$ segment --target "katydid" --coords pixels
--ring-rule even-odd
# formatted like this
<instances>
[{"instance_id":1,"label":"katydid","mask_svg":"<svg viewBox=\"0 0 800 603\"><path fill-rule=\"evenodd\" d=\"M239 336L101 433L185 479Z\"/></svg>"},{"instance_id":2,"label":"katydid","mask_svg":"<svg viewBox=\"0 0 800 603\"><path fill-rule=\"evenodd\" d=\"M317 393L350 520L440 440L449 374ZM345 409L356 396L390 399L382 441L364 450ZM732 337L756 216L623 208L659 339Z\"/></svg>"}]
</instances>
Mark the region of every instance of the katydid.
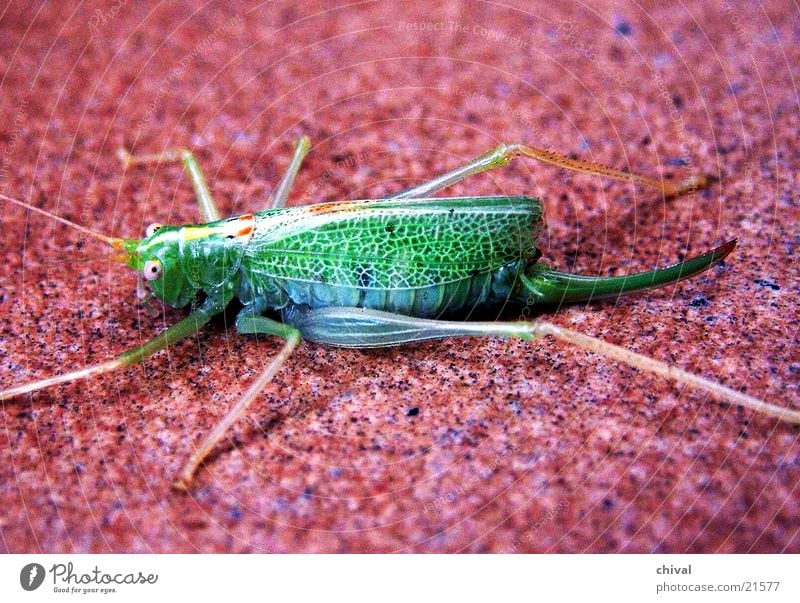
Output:
<instances>
[{"instance_id":1,"label":"katydid","mask_svg":"<svg viewBox=\"0 0 800 603\"><path fill-rule=\"evenodd\" d=\"M621 277L591 277L560 272L541 263L536 246L544 225L541 200L528 196L432 197L434 193L470 176L505 165L521 155L564 168L655 188L670 197L707 185L705 177L691 178L679 184L612 169L521 144L503 145L453 171L386 198L285 207L296 176L311 143L305 135L298 142L287 171L272 196L270 207L260 212L222 219L195 156L187 150L170 150L159 154L135 156L122 149L118 154L126 166L181 160L193 185L204 224L174 226L150 225L143 240L114 238L97 233L21 201L0 195L4 200L45 215L110 244L112 257L130 266L150 284L153 296L176 309L203 298L188 316L143 345L106 362L0 391L0 401L51 386L131 366L184 337L195 334L236 297L244 304L235 321L239 333L275 335L286 340L282 348L244 394L189 457L173 484L188 489L199 466L285 363L301 340L342 347L377 348L451 337L501 337L531 340L548 335L636 367L712 393L725 402L741 405L792 423L800 423L800 412L762 401L668 364L545 321L477 322L441 319L465 309L509 303L523 305L586 301L664 286L694 276L723 260L735 248L735 239L701 255L669 267Z\"/></svg>"}]
</instances>

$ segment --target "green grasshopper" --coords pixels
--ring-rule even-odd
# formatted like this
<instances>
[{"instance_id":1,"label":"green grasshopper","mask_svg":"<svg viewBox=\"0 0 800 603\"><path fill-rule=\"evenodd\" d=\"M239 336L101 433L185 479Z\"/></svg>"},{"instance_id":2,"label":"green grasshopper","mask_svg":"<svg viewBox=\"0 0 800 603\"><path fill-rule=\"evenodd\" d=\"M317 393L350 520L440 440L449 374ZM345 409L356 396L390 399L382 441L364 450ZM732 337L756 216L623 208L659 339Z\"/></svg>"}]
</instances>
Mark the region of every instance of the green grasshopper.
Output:
<instances>
[{"instance_id":1,"label":"green grasshopper","mask_svg":"<svg viewBox=\"0 0 800 603\"><path fill-rule=\"evenodd\" d=\"M3 199L59 221L110 245L113 258L127 264L151 285L153 296L176 309L191 304L201 292L205 297L189 315L148 342L109 361L1 391L0 400L130 366L181 339L196 333L236 297L244 304L234 323L239 333L275 335L286 340L282 348L239 400L190 456L174 483L177 488L188 489L199 466L284 364L302 339L339 347L376 348L451 337L503 337L530 340L549 335L625 363L710 392L723 400L799 424L800 412L773 405L659 361L548 322L471 322L440 319L464 309L499 304L556 304L604 298L663 286L691 277L723 260L735 248L736 240L674 266L621 277L591 277L560 272L540 263L536 245L544 225L542 201L528 196L433 198L432 194L470 176L508 164L515 157L524 156L567 169L651 187L671 197L708 184L702 176L678 184L612 169L521 144L502 145L457 169L386 198L285 207L296 176L312 144L305 135L298 142L289 166L273 195L270 209L222 220L196 158L187 150L171 150L152 155L134 156L121 149L120 158L128 166L181 160L189 174L205 224L176 226L150 225L143 240L114 238L99 234L29 204L1 195ZM281 322L263 315L269 311L278 312Z\"/></svg>"}]
</instances>

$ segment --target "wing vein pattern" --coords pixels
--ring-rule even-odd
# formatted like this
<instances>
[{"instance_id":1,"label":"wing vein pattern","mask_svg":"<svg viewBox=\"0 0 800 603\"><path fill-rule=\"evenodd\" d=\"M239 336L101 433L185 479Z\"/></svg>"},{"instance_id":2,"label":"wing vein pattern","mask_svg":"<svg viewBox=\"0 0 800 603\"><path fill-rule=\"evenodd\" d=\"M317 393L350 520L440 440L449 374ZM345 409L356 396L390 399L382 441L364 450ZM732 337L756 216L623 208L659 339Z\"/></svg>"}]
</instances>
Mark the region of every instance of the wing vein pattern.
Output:
<instances>
[{"instance_id":1,"label":"wing vein pattern","mask_svg":"<svg viewBox=\"0 0 800 603\"><path fill-rule=\"evenodd\" d=\"M512 262L531 257L542 226L541 203L530 197L469 197L393 201L375 200L329 203L271 210L257 214L255 232L246 249L242 266L255 289L260 283L283 281L316 283L367 290L386 290L413 289L443 285L493 271Z\"/></svg>"}]
</instances>

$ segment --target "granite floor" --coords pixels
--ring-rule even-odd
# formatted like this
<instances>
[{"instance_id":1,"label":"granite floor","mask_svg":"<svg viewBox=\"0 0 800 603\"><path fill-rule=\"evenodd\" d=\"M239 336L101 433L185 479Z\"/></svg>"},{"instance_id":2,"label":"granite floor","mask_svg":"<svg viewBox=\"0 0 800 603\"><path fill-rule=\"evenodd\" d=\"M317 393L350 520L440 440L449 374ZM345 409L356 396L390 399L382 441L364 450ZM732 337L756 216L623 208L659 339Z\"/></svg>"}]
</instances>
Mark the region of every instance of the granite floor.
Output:
<instances>
[{"instance_id":1,"label":"granite floor","mask_svg":"<svg viewBox=\"0 0 800 603\"><path fill-rule=\"evenodd\" d=\"M459 183L448 194L528 194L544 198L548 222L539 246L551 266L591 274L620 274L669 264L738 236L738 248L723 265L682 284L629 298L547 310L547 319L675 364L774 403L799 408L800 360L797 343L800 238L798 78L800 19L792 2L744 3L689 1L667 8L662 3L432 2L373 1L347 6L323 2L227 3L9 3L0 14L0 190L115 237L140 237L149 222L182 223L199 220L191 188L178 166L123 171L114 154L119 145L150 153L175 145L194 148L226 216L261 209L287 165L295 138L306 132L314 142L290 204L382 196L452 168L502 142L524 141L625 169L672 177L702 172L719 180L701 193L668 201L651 190L524 162ZM344 351L304 342L252 410L199 474L190 494L171 491L170 482L195 446L279 348L277 339L238 336L226 318L213 321L202 333L135 368L3 403L0 413L0 550L23 552L800 552L800 430L559 343L456 339L378 351ZM73 231L3 203L0 254L0 388L106 360L184 317L182 310L150 311L136 302L136 274L107 260L100 245ZM493 313L488 319L516 319L519 313Z\"/></svg>"}]
</instances>

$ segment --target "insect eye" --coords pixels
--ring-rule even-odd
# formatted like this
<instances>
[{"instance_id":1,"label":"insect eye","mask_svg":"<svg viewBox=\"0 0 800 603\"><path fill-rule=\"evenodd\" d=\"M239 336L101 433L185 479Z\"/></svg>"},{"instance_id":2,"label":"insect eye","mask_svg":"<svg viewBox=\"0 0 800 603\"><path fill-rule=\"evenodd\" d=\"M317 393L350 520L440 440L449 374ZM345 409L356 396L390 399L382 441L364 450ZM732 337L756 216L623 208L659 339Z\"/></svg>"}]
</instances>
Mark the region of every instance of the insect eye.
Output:
<instances>
[{"instance_id":1,"label":"insect eye","mask_svg":"<svg viewBox=\"0 0 800 603\"><path fill-rule=\"evenodd\" d=\"M149 281L153 281L161 277L162 271L162 265L160 261L156 259L154 259L146 262L144 266L143 273L144 277Z\"/></svg>"},{"instance_id":2,"label":"insect eye","mask_svg":"<svg viewBox=\"0 0 800 603\"><path fill-rule=\"evenodd\" d=\"M147 237L150 237L158 231L163 225L159 223L151 223L147 228L145 233Z\"/></svg>"}]
</instances>

